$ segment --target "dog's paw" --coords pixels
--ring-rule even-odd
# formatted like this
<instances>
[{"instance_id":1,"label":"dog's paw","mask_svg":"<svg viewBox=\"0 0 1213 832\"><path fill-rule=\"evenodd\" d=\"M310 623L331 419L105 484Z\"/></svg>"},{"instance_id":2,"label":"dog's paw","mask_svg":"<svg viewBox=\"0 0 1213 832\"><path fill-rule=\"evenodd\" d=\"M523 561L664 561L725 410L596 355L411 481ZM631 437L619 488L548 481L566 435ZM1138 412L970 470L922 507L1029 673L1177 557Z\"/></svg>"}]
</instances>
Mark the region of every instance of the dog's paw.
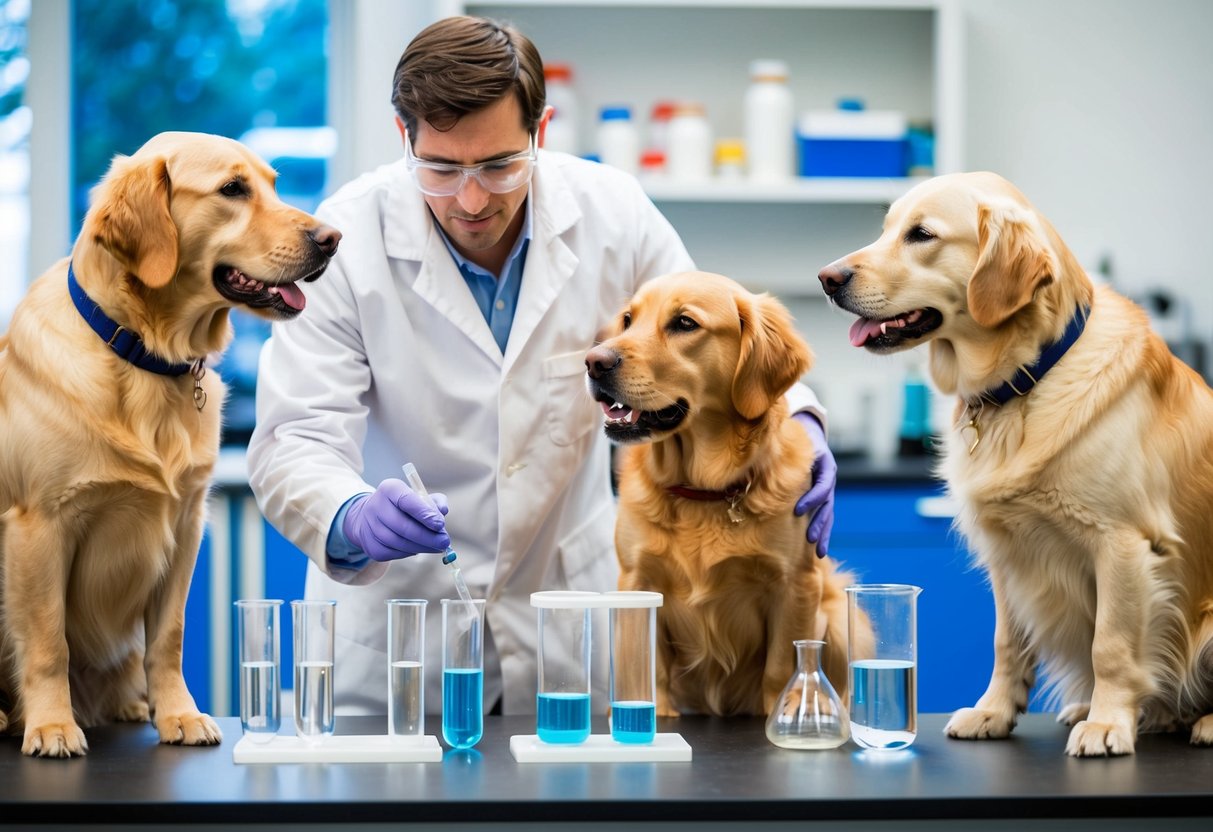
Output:
<instances>
[{"instance_id":1,"label":"dog's paw","mask_svg":"<svg viewBox=\"0 0 1213 832\"><path fill-rule=\"evenodd\" d=\"M114 720L122 722L150 722L150 712L149 707L146 701L137 700L125 704L119 708L114 715Z\"/></svg>"},{"instance_id":2,"label":"dog's paw","mask_svg":"<svg viewBox=\"0 0 1213 832\"><path fill-rule=\"evenodd\" d=\"M1072 727L1081 721L1087 718L1090 710L1090 703L1071 703L1063 708L1057 716L1056 721Z\"/></svg>"},{"instance_id":3,"label":"dog's paw","mask_svg":"<svg viewBox=\"0 0 1213 832\"><path fill-rule=\"evenodd\" d=\"M1191 744L1196 745L1213 745L1213 714L1209 714L1198 720L1194 725L1191 732L1190 739Z\"/></svg>"},{"instance_id":4,"label":"dog's paw","mask_svg":"<svg viewBox=\"0 0 1213 832\"><path fill-rule=\"evenodd\" d=\"M945 735L959 739L999 739L1008 737L1015 725L1015 720L1006 718L992 711L975 708L962 708L954 713L944 728Z\"/></svg>"},{"instance_id":5,"label":"dog's paw","mask_svg":"<svg viewBox=\"0 0 1213 832\"><path fill-rule=\"evenodd\" d=\"M162 744L209 745L219 744L222 740L222 733L216 722L207 714L195 712L186 714L157 717L155 722Z\"/></svg>"},{"instance_id":6,"label":"dog's paw","mask_svg":"<svg viewBox=\"0 0 1213 832\"><path fill-rule=\"evenodd\" d=\"M1071 731L1067 744L1066 753L1071 756L1087 757L1092 756L1113 756L1134 754L1135 733L1132 727L1121 725L1085 720L1077 723Z\"/></svg>"},{"instance_id":7,"label":"dog's paw","mask_svg":"<svg viewBox=\"0 0 1213 832\"><path fill-rule=\"evenodd\" d=\"M36 726L26 726L22 748L22 753L28 756L57 757L83 756L88 752L88 746L83 732L77 724L71 723L52 723Z\"/></svg>"}]
</instances>

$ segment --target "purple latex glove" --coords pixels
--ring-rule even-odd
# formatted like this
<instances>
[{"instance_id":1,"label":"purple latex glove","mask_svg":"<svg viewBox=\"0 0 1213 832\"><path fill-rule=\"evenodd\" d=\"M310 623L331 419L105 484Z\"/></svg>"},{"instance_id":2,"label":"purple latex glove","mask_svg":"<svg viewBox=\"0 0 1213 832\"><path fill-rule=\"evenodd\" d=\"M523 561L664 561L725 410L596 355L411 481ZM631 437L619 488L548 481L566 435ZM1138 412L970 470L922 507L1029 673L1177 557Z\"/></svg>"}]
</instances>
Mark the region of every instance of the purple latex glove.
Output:
<instances>
[{"instance_id":1,"label":"purple latex glove","mask_svg":"<svg viewBox=\"0 0 1213 832\"><path fill-rule=\"evenodd\" d=\"M834 504L837 475L837 463L827 443L822 425L810 412L797 412L792 417L805 428L812 441L815 455L812 468L812 486L797 502L794 513L798 516L815 511L807 528L806 540L817 545L818 558L827 556L834 518Z\"/></svg>"},{"instance_id":2,"label":"purple latex glove","mask_svg":"<svg viewBox=\"0 0 1213 832\"><path fill-rule=\"evenodd\" d=\"M373 560L382 562L409 557L419 553L444 551L451 542L445 528L444 516L448 511L446 496L440 493L429 493L437 509L400 479L385 479L372 494L365 495L350 507L344 518L342 529L348 541L358 547Z\"/></svg>"}]
</instances>

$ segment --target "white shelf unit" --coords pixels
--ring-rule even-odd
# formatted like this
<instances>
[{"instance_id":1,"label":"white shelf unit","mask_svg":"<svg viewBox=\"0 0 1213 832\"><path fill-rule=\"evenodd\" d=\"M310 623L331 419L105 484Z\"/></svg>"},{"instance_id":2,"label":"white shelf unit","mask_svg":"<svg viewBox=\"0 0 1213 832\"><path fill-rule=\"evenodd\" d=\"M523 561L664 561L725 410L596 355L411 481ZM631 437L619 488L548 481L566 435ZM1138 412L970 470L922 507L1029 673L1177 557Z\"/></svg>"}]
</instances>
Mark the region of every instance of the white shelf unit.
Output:
<instances>
[{"instance_id":1,"label":"white shelf unit","mask_svg":"<svg viewBox=\"0 0 1213 832\"><path fill-rule=\"evenodd\" d=\"M657 100L695 100L704 104L716 138L742 136L742 102L752 58L777 58L788 62L796 112L833 108L842 97L860 97L871 110L903 110L912 123L930 123L935 135L935 172L959 171L962 121L961 16L953 0L599 0L435 0L436 15L475 14L514 24L536 43L545 60L571 63L579 104L578 133L582 152L592 152L598 111L607 104L630 104L646 145L648 114ZM814 275L821 266L877 236L885 206L910 188L918 179L796 179L783 184L758 186L742 180L715 180L696 185L642 177L647 192L676 227L700 267L730 275L749 286L786 296L822 297Z\"/></svg>"}]
</instances>

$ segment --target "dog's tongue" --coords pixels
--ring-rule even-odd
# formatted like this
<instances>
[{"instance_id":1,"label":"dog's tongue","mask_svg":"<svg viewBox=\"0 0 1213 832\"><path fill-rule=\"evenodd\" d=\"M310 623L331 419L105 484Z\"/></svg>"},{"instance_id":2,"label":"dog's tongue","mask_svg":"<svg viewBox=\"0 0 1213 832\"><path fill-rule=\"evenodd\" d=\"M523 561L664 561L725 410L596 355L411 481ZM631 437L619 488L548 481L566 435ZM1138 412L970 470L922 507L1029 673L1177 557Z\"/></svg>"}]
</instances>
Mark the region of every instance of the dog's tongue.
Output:
<instances>
[{"instance_id":1,"label":"dog's tongue","mask_svg":"<svg viewBox=\"0 0 1213 832\"><path fill-rule=\"evenodd\" d=\"M271 291L275 291L287 305L296 310L303 310L306 305L306 299L304 294L295 283L289 283L272 287Z\"/></svg>"},{"instance_id":2,"label":"dog's tongue","mask_svg":"<svg viewBox=\"0 0 1213 832\"><path fill-rule=\"evenodd\" d=\"M862 347L870 337L875 337L881 333L881 322L876 320L864 318L859 318L852 325L849 332L850 341L854 347Z\"/></svg>"}]
</instances>

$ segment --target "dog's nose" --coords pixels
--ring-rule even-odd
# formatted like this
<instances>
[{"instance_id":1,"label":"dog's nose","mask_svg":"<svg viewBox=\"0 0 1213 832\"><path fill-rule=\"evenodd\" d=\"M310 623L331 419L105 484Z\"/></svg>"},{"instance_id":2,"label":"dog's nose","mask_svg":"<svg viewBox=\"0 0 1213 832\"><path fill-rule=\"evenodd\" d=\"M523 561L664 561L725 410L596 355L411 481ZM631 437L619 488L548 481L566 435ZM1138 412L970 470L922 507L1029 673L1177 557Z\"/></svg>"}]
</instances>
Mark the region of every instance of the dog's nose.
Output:
<instances>
[{"instance_id":1,"label":"dog's nose","mask_svg":"<svg viewBox=\"0 0 1213 832\"><path fill-rule=\"evenodd\" d=\"M621 357L612 349L599 345L591 349L587 354L585 361L588 375L594 379L599 379L605 374L615 369L621 362Z\"/></svg>"},{"instance_id":2,"label":"dog's nose","mask_svg":"<svg viewBox=\"0 0 1213 832\"><path fill-rule=\"evenodd\" d=\"M338 244L342 237L341 232L330 226L322 224L317 227L308 231L309 235L317 246L327 257L331 258L336 252Z\"/></svg>"},{"instance_id":3,"label":"dog's nose","mask_svg":"<svg viewBox=\"0 0 1213 832\"><path fill-rule=\"evenodd\" d=\"M832 296L852 278L854 273L851 269L832 264L825 267L820 271L818 276L825 293Z\"/></svg>"}]
</instances>

